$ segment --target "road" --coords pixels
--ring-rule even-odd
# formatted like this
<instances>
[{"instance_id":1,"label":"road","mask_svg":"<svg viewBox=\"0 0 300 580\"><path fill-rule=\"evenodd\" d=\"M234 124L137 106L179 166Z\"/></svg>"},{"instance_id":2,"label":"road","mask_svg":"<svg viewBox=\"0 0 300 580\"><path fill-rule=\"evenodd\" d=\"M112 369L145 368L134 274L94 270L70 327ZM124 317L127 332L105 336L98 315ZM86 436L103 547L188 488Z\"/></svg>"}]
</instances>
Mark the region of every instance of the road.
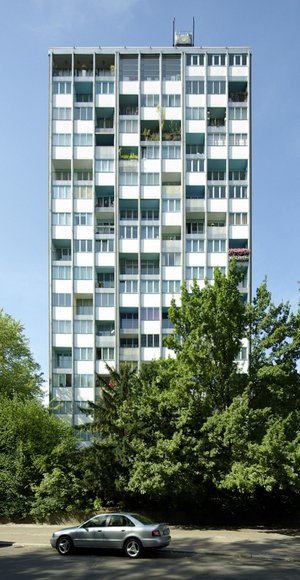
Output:
<instances>
[{"instance_id":1,"label":"road","mask_svg":"<svg viewBox=\"0 0 300 580\"><path fill-rule=\"evenodd\" d=\"M49 546L49 538L52 532L58 526L20 526L9 525L0 527L0 577L4 580L46 580L68 578L75 580L90 579L139 580L145 577L150 580L162 578L170 580L184 579L191 580L211 578L233 580L290 580L299 579L300 553L300 532L289 530L276 531L272 530L194 530L172 529L172 544L167 549L147 555L139 560L133 561L116 552L86 552L80 551L69 557L62 557Z\"/></svg>"}]
</instances>

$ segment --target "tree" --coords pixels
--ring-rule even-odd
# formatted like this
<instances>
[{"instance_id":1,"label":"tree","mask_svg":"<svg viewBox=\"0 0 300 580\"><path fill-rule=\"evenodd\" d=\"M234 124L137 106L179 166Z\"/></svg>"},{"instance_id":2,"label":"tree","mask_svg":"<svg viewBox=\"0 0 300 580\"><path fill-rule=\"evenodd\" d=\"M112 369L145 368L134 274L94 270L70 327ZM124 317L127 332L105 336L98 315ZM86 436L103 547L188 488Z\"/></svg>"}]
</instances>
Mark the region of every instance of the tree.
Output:
<instances>
[{"instance_id":1,"label":"tree","mask_svg":"<svg viewBox=\"0 0 300 580\"><path fill-rule=\"evenodd\" d=\"M0 310L0 394L4 395L12 399L16 393L19 397L26 398L41 395L41 388L43 381L42 374L40 371L40 367L34 360L28 345L28 341L24 335L24 330L22 325L11 317Z\"/></svg>"}]
</instances>

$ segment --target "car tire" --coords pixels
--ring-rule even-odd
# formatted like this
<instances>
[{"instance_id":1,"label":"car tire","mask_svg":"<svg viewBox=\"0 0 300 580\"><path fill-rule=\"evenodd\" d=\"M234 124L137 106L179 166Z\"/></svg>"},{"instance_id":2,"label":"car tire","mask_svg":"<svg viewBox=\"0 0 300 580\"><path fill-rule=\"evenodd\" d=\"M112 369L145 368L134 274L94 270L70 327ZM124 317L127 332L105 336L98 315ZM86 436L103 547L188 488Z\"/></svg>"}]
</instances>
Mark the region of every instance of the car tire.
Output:
<instances>
[{"instance_id":1,"label":"car tire","mask_svg":"<svg viewBox=\"0 0 300 580\"><path fill-rule=\"evenodd\" d=\"M60 554L64 556L70 555L74 550L74 545L72 539L68 536L64 535L66 536L61 536L57 541L56 547L59 553Z\"/></svg>"},{"instance_id":2,"label":"car tire","mask_svg":"<svg viewBox=\"0 0 300 580\"><path fill-rule=\"evenodd\" d=\"M143 551L143 547L140 541L136 538L130 538L128 539L127 539L124 545L124 551L127 556L133 559L137 559L137 558L141 557Z\"/></svg>"}]
</instances>

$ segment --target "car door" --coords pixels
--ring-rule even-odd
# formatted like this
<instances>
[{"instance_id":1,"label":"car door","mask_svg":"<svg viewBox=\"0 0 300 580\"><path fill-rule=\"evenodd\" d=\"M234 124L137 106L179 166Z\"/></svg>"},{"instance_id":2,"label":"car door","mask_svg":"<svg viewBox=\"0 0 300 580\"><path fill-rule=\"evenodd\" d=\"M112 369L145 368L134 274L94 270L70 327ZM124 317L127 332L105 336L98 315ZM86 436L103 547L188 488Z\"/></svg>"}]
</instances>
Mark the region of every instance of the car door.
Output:
<instances>
[{"instance_id":1,"label":"car door","mask_svg":"<svg viewBox=\"0 0 300 580\"><path fill-rule=\"evenodd\" d=\"M107 515L100 515L95 517L88 521L78 528L76 536L76 546L86 548L102 548L106 546L104 544L105 540L104 532L106 525Z\"/></svg>"},{"instance_id":2,"label":"car door","mask_svg":"<svg viewBox=\"0 0 300 580\"><path fill-rule=\"evenodd\" d=\"M128 532L133 524L123 515L115 514L108 516L105 528L103 532L105 537L104 543L106 548L122 548L125 539Z\"/></svg>"}]
</instances>

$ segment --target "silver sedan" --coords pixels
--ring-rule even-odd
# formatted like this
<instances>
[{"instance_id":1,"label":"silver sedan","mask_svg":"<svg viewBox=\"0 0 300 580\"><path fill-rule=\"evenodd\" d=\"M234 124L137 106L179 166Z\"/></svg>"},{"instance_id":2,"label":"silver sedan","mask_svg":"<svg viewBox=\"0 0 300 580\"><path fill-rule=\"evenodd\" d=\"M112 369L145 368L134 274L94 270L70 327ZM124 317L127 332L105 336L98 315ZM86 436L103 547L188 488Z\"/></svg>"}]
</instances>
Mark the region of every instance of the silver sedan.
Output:
<instances>
[{"instance_id":1,"label":"silver sedan","mask_svg":"<svg viewBox=\"0 0 300 580\"><path fill-rule=\"evenodd\" d=\"M131 558L138 558L146 548L156 549L165 547L170 543L171 539L169 527L166 523L155 523L143 516L133 513L112 513L98 515L78 526L65 528L53 533L50 542L53 548L56 548L61 555L68 555L73 552L75 548L102 548L109 549L114 548L123 550L126 555Z\"/></svg>"}]
</instances>

